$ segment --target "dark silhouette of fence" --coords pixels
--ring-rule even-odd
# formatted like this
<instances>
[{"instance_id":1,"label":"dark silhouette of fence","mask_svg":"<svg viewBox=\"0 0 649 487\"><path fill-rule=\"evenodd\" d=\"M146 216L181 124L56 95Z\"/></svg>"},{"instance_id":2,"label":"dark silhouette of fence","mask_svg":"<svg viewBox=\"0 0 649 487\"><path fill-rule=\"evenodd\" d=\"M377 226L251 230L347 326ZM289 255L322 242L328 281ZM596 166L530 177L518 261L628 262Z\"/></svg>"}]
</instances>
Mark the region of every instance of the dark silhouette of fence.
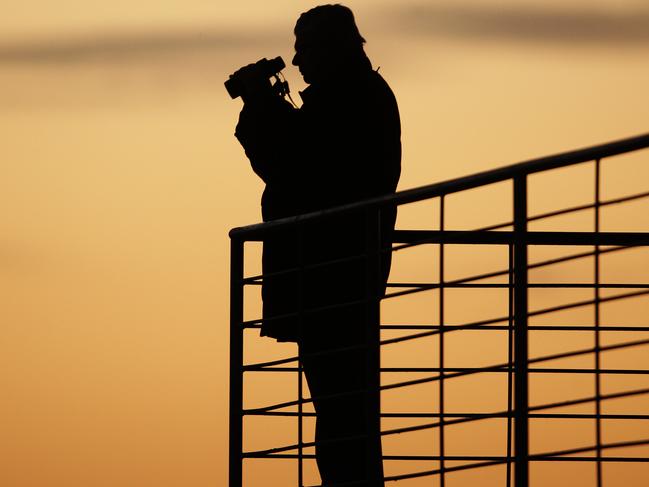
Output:
<instances>
[{"instance_id":1,"label":"dark silhouette of fence","mask_svg":"<svg viewBox=\"0 0 649 487\"><path fill-rule=\"evenodd\" d=\"M649 198L649 181L645 181L648 190L612 199L602 199L602 163L615 164L615 156L649 148L649 134L521 163L326 211L231 230L230 469L230 487L241 487L244 460L254 458L295 459L298 486L304 486L304 462L315 457L308 452L315 444L305 441L304 419L315 415L304 407L312 402L305 394L298 356L244 364L244 330L260 328L261 319L244 320L244 287L260 285L264 275L244 276L244 243L262 241L265 235L353 211L366 211L369 229L376 223L377 209L431 200L439 203L439 227L435 230L397 230L392 253L416 247L435 246L439 256L434 264L439 278L431 282L389 282L385 301L429 291L436 292L437 319L425 324L382 324L381 330L406 333L389 338L377 337L382 348L435 336L438 367L383 367L375 374L423 374L424 377L381 384L382 392L429 383L437 387L437 398L430 411L382 412L381 417L419 419L425 423L383 430L382 437L428 430L436 430L436 455L384 455L385 462L436 462L435 468L420 468L394 475L386 474L385 482L435 476L443 487L447 476L453 472L502 465L505 472L502 485L529 486L529 465L534 462L593 462L593 485L604 486L603 464L649 462L648 446L649 436L604 442L603 423L622 420L630 425L648 425L649 415L639 411L606 412L605 405L620 399L649 397L649 387L626 387L611 393L603 391L603 379L610 376L649 377L649 322L644 326L603 325L600 311L605 304L649 296L649 282L605 282L601 270L603 256L649 246L649 217L645 211L635 216L642 232L601 232L601 213L604 208ZM534 215L528 214L528 179L533 175L581 164L593 166L592 202ZM461 195L470 190L504 182L512 183L512 220L473 230L448 230L445 225L445 203L449 195ZM446 362L446 336L464 330L507 334L506 361L478 367L449 367ZM485 412L477 411L449 411L444 400L448 385L459 377L505 374L507 383L502 394L506 409ZM445 314L446 293L456 289L503 289L507 294L507 314L458 324L448 323ZM531 453L529 420L549 420L592 421L594 442L583 447ZM501 455L460 455L447 453L446 437L451 427L498 418L506 423ZM507 265L496 271L454 279L445 278L446 252L455 245L496 246L507 248ZM252 408L243 408L243 376L264 372L298 374L296 400ZM243 451L243 418L254 416L294 417L297 423L297 442L257 451ZM530 378L543 374L592 377L592 395L559 401L530 404ZM531 333L591 334L593 346L556 353L530 356ZM590 282L530 282L529 272L587 259L593 262ZM592 231L533 231L527 228L531 223L585 211L592 211ZM590 298L532 310L529 305L529 291L537 289L588 290ZM606 354L645 346L645 359L635 368L607 368L602 364ZM585 324L531 324L529 320L578 309L592 309L592 320ZM551 247L581 246L584 250L530 263L528 251L532 246ZM593 367L550 367L549 362L572 357L590 357ZM551 412L579 405L591 405L591 412ZM381 251L379 246L369 246L363 259L376 258ZM380 298L370 295L366 304L378 312ZM628 338L621 341L603 340L603 334Z\"/></svg>"}]
</instances>

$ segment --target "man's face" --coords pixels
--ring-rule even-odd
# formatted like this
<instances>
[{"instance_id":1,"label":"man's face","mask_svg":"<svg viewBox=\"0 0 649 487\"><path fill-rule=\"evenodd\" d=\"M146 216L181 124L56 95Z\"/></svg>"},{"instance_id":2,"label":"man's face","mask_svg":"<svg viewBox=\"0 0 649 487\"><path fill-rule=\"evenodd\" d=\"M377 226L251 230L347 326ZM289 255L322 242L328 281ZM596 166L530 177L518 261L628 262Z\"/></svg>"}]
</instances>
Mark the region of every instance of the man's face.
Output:
<instances>
[{"instance_id":1,"label":"man's face","mask_svg":"<svg viewBox=\"0 0 649 487\"><path fill-rule=\"evenodd\" d=\"M323 54L322 49L318 49L313 41L309 39L308 34L300 34L296 36L295 46L295 54L292 61L293 65L297 66L305 82L310 84L316 82L322 78L326 71L325 62L325 57Z\"/></svg>"}]
</instances>

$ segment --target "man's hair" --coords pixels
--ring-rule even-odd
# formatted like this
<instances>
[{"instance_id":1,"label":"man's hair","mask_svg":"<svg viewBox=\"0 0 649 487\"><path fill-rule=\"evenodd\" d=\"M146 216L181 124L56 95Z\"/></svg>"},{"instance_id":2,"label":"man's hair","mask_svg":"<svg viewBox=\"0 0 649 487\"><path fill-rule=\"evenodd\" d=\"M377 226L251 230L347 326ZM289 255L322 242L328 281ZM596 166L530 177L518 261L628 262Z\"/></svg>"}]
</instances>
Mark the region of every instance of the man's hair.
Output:
<instances>
[{"instance_id":1,"label":"man's hair","mask_svg":"<svg viewBox=\"0 0 649 487\"><path fill-rule=\"evenodd\" d=\"M361 35L356 24L352 11L348 7L338 4L328 4L315 7L301 14L297 21L294 31L295 35L308 35L310 40L319 45L346 48L361 48L366 41Z\"/></svg>"}]
</instances>

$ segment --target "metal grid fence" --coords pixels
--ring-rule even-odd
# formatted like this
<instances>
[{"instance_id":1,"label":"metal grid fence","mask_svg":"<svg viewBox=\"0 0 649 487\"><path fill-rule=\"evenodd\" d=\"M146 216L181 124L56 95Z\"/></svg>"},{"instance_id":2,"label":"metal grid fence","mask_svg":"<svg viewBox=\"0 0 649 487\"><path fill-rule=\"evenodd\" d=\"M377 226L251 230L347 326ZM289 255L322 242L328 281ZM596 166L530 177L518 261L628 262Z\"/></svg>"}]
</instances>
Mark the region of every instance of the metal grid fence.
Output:
<instances>
[{"instance_id":1,"label":"metal grid fence","mask_svg":"<svg viewBox=\"0 0 649 487\"><path fill-rule=\"evenodd\" d=\"M380 352L392 347L434 337L437 366L380 367L382 393L425 385L436 387L434 402L427 411L382 411L384 443L390 437L428 431L436 434L431 446L434 454L384 454L384 463L407 465L410 470L386 475L385 482L423 479L419 485L447 485L453 473L499 466L502 470L497 485L527 487L530 483L530 465L564 462L593 464L592 485L599 487L623 485L605 479L604 464L649 464L649 433L606 442L605 425L613 421L624 422L627 431L641 432L649 423L649 414L636 399L649 397L649 305L642 298L649 295L649 278L641 282L608 282L602 279L602 260L607 256L649 247L649 218L641 210L635 217L642 232L602 232L602 211L606 208L649 199L649 190L608 199L602 199L602 163L615 164L615 156L649 148L649 134L595 147L526 162L329 211L231 230L230 487L242 487L246 459L278 459L294 461L298 487L305 486L304 463L313 459L313 441L306 441L309 418L314 416L302 377L303 372L298 355L244 364L244 331L261 327L261 318L244 320L244 287L259 286L266 275L244 276L244 243L262 241L266 235L355 211L365 211L370 224L381 208L435 200L439 209L437 230L397 230L392 251L396 257L412 248L434 247L437 261L421 263L436 269L437 277L427 282L390 282L383 303L418 294L434 293L436 317L427 323L381 324ZM591 202L532 215L528 211L528 183L530 176L576 165L592 166L593 184ZM497 183L510 185L512 220L468 231L446 229L447 197ZM487 365L464 367L449 365L446 357L449 337L461 331L505 334L505 360ZM460 323L449 322L446 315L447 294L459 290L502 290L506 295L506 314ZM447 392L459 378L492 376L506 377L506 386L499 390L505 408L481 412L473 409L470 401L459 411L447 407ZM530 420L583 422L592 425L591 444L545 451L530 451ZM506 261L501 269L451 280L446 276L447 251L458 245L506 249ZM244 376L261 373L296 374L296 399L244 409ZM295 419L297 436L296 442L263 449L243 451L244 418L259 416ZM476 424L495 419L505 423L498 440L502 450L497 454L458 454L448 447L448 434L460 425ZM591 393L566 400L530 402L530 381L537 377L589 377ZM531 334L558 333L591 337L589 346L553 353L530 354ZM562 282L538 282L530 280L530 273L576 262L588 262L591 278ZM565 215L586 213L593 219L591 231L531 231L528 225ZM570 300L558 305L530 309L530 292L544 289L581 290L590 294L586 299ZM603 306L619 302L640 302L634 313L645 325L607 325L602 320ZM587 323L535 324L534 320L573 310L589 310L591 318ZM604 367L607 354L640 349L642 358L631 367ZM530 262L529 249L538 248L581 248L576 252L563 253L558 257ZM604 391L603 379L614 376L640 379L613 392ZM606 405L627 398L641 410L608 412ZM590 367L561 366L561 360L588 358ZM386 429L386 421L407 419L418 423ZM382 251L377 245L358 258L376 258ZM388 384L386 376L404 377ZM376 296L370 296L366 302L378 304ZM640 260L638 265L649 266L649 262ZM300 266L300 273L310 266Z\"/></svg>"}]
</instances>

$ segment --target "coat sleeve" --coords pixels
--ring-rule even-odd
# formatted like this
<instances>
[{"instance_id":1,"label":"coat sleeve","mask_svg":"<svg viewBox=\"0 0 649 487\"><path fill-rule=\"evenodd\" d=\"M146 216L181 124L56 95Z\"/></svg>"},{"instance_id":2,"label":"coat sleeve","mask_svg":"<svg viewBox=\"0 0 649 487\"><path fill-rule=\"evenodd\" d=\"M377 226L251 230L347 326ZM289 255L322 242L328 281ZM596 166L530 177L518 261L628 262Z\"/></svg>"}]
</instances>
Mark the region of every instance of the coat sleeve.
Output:
<instances>
[{"instance_id":1,"label":"coat sleeve","mask_svg":"<svg viewBox=\"0 0 649 487\"><path fill-rule=\"evenodd\" d=\"M243 147L255 173L267 184L283 184L295 174L295 166L297 162L297 149L289 143L289 138L293 138L295 133L299 130L299 111L291 106L288 102L278 97L274 97L252 104L245 104L240 114L238 123L235 131L235 135Z\"/></svg>"}]
</instances>

